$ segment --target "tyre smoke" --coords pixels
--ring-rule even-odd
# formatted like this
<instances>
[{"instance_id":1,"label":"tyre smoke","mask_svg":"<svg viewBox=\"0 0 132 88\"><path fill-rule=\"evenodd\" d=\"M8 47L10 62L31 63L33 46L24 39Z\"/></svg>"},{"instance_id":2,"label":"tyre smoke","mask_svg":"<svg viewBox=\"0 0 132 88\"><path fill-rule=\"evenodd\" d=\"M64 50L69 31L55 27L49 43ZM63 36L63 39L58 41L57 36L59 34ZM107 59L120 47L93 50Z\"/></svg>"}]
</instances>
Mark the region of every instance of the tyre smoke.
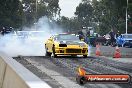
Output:
<instances>
[{"instance_id":1,"label":"tyre smoke","mask_svg":"<svg viewBox=\"0 0 132 88\"><path fill-rule=\"evenodd\" d=\"M12 57L15 57L20 55L25 56L44 56L45 54L45 48L44 44L47 39L52 35L55 34L64 32L63 31L63 29L59 27L53 22L52 22L45 17L43 17L39 19L37 23L30 28L25 27L23 28L24 32L23 30L24 33L20 32L21 33L18 33L22 35L17 35L17 32L16 34L12 33L2 36L0 36L0 52L3 52ZM31 32L32 31L34 32ZM36 32L37 31L39 32Z\"/></svg>"}]
</instances>

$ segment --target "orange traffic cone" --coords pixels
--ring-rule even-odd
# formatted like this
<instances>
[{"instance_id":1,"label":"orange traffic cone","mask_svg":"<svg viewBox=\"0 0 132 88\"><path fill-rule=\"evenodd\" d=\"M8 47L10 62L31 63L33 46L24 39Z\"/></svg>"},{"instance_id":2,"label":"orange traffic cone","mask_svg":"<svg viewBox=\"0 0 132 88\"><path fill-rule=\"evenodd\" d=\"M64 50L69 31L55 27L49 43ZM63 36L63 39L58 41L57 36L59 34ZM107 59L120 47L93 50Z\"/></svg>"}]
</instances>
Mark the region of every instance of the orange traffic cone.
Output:
<instances>
[{"instance_id":1,"label":"orange traffic cone","mask_svg":"<svg viewBox=\"0 0 132 88\"><path fill-rule=\"evenodd\" d=\"M97 43L96 48L96 53L95 51L96 55L96 56L100 56L101 55L99 43L98 45Z\"/></svg>"},{"instance_id":2,"label":"orange traffic cone","mask_svg":"<svg viewBox=\"0 0 132 88\"><path fill-rule=\"evenodd\" d=\"M121 55L120 50L118 46L116 46L116 49L114 54L114 58L121 58Z\"/></svg>"}]
</instances>

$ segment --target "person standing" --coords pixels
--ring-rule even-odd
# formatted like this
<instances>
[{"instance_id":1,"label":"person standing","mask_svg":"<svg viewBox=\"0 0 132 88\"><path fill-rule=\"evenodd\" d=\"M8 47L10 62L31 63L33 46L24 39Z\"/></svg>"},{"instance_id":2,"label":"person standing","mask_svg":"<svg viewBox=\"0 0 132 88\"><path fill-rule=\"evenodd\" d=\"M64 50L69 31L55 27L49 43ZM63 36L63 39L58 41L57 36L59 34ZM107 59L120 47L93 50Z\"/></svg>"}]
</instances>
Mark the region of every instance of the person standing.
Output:
<instances>
[{"instance_id":1,"label":"person standing","mask_svg":"<svg viewBox=\"0 0 132 88\"><path fill-rule=\"evenodd\" d=\"M88 44L89 44L90 36L90 31L88 30L86 34L85 42Z\"/></svg>"},{"instance_id":2,"label":"person standing","mask_svg":"<svg viewBox=\"0 0 132 88\"><path fill-rule=\"evenodd\" d=\"M109 33L111 40L110 38L111 46L114 46L115 42L115 34L112 28L111 31Z\"/></svg>"},{"instance_id":3,"label":"person standing","mask_svg":"<svg viewBox=\"0 0 132 88\"><path fill-rule=\"evenodd\" d=\"M79 31L78 33L80 41L82 39L84 39L84 35L82 31Z\"/></svg>"},{"instance_id":4,"label":"person standing","mask_svg":"<svg viewBox=\"0 0 132 88\"><path fill-rule=\"evenodd\" d=\"M117 31L116 36L116 38L119 37L120 34L119 31Z\"/></svg>"}]
</instances>

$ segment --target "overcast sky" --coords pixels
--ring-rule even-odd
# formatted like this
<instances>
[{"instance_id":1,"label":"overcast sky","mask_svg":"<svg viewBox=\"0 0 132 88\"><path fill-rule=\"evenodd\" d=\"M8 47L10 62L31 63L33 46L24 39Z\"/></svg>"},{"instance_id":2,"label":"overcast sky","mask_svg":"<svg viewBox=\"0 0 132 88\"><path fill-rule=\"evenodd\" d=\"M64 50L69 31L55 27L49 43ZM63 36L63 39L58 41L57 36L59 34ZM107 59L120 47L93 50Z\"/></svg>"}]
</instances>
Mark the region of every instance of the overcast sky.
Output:
<instances>
[{"instance_id":1,"label":"overcast sky","mask_svg":"<svg viewBox=\"0 0 132 88\"><path fill-rule=\"evenodd\" d=\"M59 5L61 9L61 16L71 17L74 16L74 12L76 11L76 7L78 6L81 1L82 0L59 0Z\"/></svg>"}]
</instances>

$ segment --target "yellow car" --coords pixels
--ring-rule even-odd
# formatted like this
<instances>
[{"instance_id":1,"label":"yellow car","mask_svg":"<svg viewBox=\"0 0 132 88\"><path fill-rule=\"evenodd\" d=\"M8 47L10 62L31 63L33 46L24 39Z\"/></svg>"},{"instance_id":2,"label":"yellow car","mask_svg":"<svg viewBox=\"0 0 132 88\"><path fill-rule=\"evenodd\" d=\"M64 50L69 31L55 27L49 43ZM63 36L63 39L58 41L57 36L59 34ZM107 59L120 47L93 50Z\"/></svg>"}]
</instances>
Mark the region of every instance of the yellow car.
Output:
<instances>
[{"instance_id":1,"label":"yellow car","mask_svg":"<svg viewBox=\"0 0 132 88\"><path fill-rule=\"evenodd\" d=\"M79 40L79 38L74 34L60 34L52 36L46 41L45 45L46 55L47 56L51 56L52 53L53 57L57 57L57 55L73 55L71 56L83 55L83 57L87 57L88 53L88 45L84 42Z\"/></svg>"}]
</instances>

